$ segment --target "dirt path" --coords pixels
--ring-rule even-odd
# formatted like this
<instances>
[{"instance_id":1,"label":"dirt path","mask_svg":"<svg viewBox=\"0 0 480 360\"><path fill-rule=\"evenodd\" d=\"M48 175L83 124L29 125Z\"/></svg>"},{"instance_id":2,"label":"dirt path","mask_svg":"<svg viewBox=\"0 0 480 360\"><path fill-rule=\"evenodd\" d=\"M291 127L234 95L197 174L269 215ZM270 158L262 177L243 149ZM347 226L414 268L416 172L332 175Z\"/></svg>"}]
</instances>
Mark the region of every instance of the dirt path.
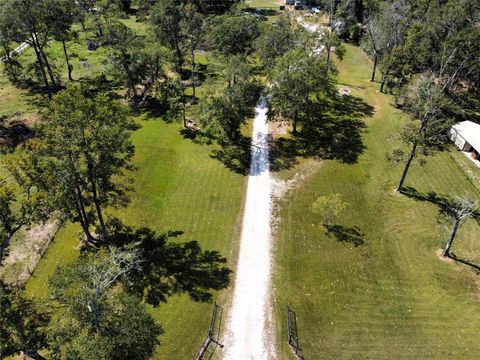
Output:
<instances>
[{"instance_id":1,"label":"dirt path","mask_svg":"<svg viewBox=\"0 0 480 360\"><path fill-rule=\"evenodd\" d=\"M239 255L231 312L227 323L224 360L265 360L276 359L275 352L273 347L274 339L271 325L270 287L271 263L271 203L272 181L269 170L268 127L266 120L267 109L262 100L256 109L257 114L254 121L251 168L248 182L247 195L244 213Z\"/></svg>"}]
</instances>

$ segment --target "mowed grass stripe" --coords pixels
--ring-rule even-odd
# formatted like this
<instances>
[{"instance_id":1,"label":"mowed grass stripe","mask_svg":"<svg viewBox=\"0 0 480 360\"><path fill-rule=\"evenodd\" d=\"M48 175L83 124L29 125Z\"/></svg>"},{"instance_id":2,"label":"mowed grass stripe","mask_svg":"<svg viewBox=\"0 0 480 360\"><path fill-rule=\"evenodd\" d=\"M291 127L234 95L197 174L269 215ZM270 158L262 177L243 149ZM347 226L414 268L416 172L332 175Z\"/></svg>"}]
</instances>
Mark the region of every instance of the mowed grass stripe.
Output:
<instances>
[{"instance_id":1,"label":"mowed grass stripe","mask_svg":"<svg viewBox=\"0 0 480 360\"><path fill-rule=\"evenodd\" d=\"M284 357L291 358L286 342L285 304L289 303L298 314L300 341L306 358L341 359L444 359L449 358L468 359L480 357L480 346L477 341L480 319L476 274L469 268L442 262L436 256L434 251L444 244L448 224L440 221L438 207L428 202L423 202L396 194L394 190L403 167L393 167L385 161L385 153L401 145L395 133L407 117L392 107L393 98L378 92L378 84L369 83L370 64L360 49L348 45L344 62L340 64L339 82L351 87L355 93L376 109L374 116L366 119L367 129L362 136L366 149L355 165L340 164L334 161L324 161L320 170L297 187L280 202L280 222L275 252L277 261L275 283L279 338ZM479 193L447 152L430 157L426 166L413 165L406 183L422 193L432 191L450 196L461 195L465 192L478 198ZM357 247L325 235L310 207L317 196L338 191L350 206L338 223L346 227L357 226L365 235L365 243ZM466 248L479 255L478 247L472 241L480 235L479 225L470 220L462 229L455 249L463 255Z\"/></svg>"}]
</instances>

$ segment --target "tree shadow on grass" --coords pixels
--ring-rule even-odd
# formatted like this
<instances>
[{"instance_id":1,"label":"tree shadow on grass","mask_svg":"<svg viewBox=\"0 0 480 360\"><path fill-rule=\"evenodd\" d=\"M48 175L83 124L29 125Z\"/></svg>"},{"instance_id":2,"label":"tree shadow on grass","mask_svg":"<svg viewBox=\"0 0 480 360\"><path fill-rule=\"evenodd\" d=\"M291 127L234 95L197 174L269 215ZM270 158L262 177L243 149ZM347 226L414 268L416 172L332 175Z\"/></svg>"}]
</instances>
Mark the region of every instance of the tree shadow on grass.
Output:
<instances>
[{"instance_id":1,"label":"tree shadow on grass","mask_svg":"<svg viewBox=\"0 0 480 360\"><path fill-rule=\"evenodd\" d=\"M217 251L203 250L197 241L191 241L178 243L171 240L182 236L183 231L170 231L166 233L158 234L147 227L135 229L123 224L115 218L109 222L110 235L109 240L105 242L103 246L134 247L140 250L144 259L141 270L137 271L125 285L128 290L142 297L151 305L157 306L162 302L166 302L168 298L176 294L186 293L195 301L206 302L211 300L213 296L212 291L224 289L229 285L231 270L225 266L227 260Z\"/></svg>"},{"instance_id":2,"label":"tree shadow on grass","mask_svg":"<svg viewBox=\"0 0 480 360\"><path fill-rule=\"evenodd\" d=\"M455 261L460 263L471 267L477 271L477 273L480 273L480 265L475 264L467 260L457 257L458 256L453 253L450 253L449 257Z\"/></svg>"},{"instance_id":3,"label":"tree shadow on grass","mask_svg":"<svg viewBox=\"0 0 480 360\"><path fill-rule=\"evenodd\" d=\"M198 87L206 80L207 76L209 70L207 65L202 63L196 63L195 74L196 82L196 86ZM181 80L183 81L190 82L191 80L192 73L191 69L187 68L182 68L181 74ZM189 84L189 87L191 87L191 84Z\"/></svg>"},{"instance_id":4,"label":"tree shadow on grass","mask_svg":"<svg viewBox=\"0 0 480 360\"><path fill-rule=\"evenodd\" d=\"M34 136L32 129L22 121L17 119L12 120L8 121L5 117L0 117L0 151L4 147L8 150L13 149L22 143Z\"/></svg>"},{"instance_id":5,"label":"tree shadow on grass","mask_svg":"<svg viewBox=\"0 0 480 360\"><path fill-rule=\"evenodd\" d=\"M373 108L359 98L351 96L338 96L332 99L311 103L301 116L302 128L298 134L289 138L280 138L273 140L270 145L271 151L271 171L277 171L288 169L297 163L297 157L325 159L334 159L344 163L351 164L355 163L366 148L362 140L362 134L365 128L364 117L373 115Z\"/></svg>"},{"instance_id":6,"label":"tree shadow on grass","mask_svg":"<svg viewBox=\"0 0 480 360\"><path fill-rule=\"evenodd\" d=\"M168 123L173 123L175 119L169 116L165 116L168 112L169 108L167 104L162 102L155 98L149 96L141 103L131 108L132 113L136 116L145 115L145 119L149 120L152 119L160 119Z\"/></svg>"},{"instance_id":7,"label":"tree shadow on grass","mask_svg":"<svg viewBox=\"0 0 480 360\"><path fill-rule=\"evenodd\" d=\"M427 193L422 193L410 186L403 187L402 194L403 194L418 201L426 201L436 205L439 209L440 215L447 216L452 216L452 209L454 208L455 204L454 200L445 195L441 194L431 191ZM480 213L478 210L473 213L471 217L480 225Z\"/></svg>"},{"instance_id":8,"label":"tree shadow on grass","mask_svg":"<svg viewBox=\"0 0 480 360\"><path fill-rule=\"evenodd\" d=\"M355 226L353 227L347 227L340 225L326 225L327 236L333 235L338 241L352 244L356 247L363 245L365 242L365 233L361 232L359 228Z\"/></svg>"},{"instance_id":9,"label":"tree shadow on grass","mask_svg":"<svg viewBox=\"0 0 480 360\"><path fill-rule=\"evenodd\" d=\"M235 144L225 144L219 149L213 150L211 157L223 163L225 167L239 174L244 175L248 175L250 171L251 155L251 139L242 135Z\"/></svg>"},{"instance_id":10,"label":"tree shadow on grass","mask_svg":"<svg viewBox=\"0 0 480 360\"><path fill-rule=\"evenodd\" d=\"M452 210L454 207L454 201L450 198L444 195L431 191L425 194L420 192L414 188L408 186L403 188L402 194L403 194L418 201L424 201L429 202L439 207L439 212L441 216L450 217L452 216ZM460 258L452 252L447 256L457 262L467 265L479 271L480 271L480 266L473 263L468 260ZM480 225L480 211L475 211L471 217Z\"/></svg>"},{"instance_id":11,"label":"tree shadow on grass","mask_svg":"<svg viewBox=\"0 0 480 360\"><path fill-rule=\"evenodd\" d=\"M123 99L118 90L122 89L122 85L120 81L106 79L106 75L102 74L92 78L87 77L81 78L76 82L78 82L86 86L90 95L94 95L100 93L107 93L109 97L113 100L118 100Z\"/></svg>"}]
</instances>

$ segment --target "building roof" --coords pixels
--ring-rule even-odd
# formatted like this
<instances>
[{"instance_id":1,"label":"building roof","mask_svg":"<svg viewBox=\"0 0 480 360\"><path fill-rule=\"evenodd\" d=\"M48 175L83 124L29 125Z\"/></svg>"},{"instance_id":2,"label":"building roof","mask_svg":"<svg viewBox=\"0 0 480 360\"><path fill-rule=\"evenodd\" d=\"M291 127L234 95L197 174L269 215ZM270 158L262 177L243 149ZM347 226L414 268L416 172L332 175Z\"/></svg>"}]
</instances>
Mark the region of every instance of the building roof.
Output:
<instances>
[{"instance_id":1,"label":"building roof","mask_svg":"<svg viewBox=\"0 0 480 360\"><path fill-rule=\"evenodd\" d=\"M480 151L480 125L471 121L464 121L453 125L453 129L457 131L457 133L469 143L475 150Z\"/></svg>"}]
</instances>

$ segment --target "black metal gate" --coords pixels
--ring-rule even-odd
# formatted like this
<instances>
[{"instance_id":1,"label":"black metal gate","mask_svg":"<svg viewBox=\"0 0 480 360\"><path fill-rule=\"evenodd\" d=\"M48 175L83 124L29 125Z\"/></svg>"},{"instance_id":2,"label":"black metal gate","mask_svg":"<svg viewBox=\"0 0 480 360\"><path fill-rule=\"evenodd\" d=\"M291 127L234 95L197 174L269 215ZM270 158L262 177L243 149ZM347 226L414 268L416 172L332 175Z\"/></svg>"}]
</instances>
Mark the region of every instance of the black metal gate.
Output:
<instances>
[{"instance_id":1,"label":"black metal gate","mask_svg":"<svg viewBox=\"0 0 480 360\"><path fill-rule=\"evenodd\" d=\"M223 313L223 308L216 304L215 301L211 319L208 334L202 345L202 346L196 358L194 359L198 360L211 359L217 347L223 348L223 346L220 342L221 329Z\"/></svg>"},{"instance_id":2,"label":"black metal gate","mask_svg":"<svg viewBox=\"0 0 480 360\"><path fill-rule=\"evenodd\" d=\"M297 322L297 317L295 312L287 305L287 320L288 342L290 346L291 346L296 356L300 359L305 360L301 352L301 349L299 343L298 331Z\"/></svg>"}]
</instances>

